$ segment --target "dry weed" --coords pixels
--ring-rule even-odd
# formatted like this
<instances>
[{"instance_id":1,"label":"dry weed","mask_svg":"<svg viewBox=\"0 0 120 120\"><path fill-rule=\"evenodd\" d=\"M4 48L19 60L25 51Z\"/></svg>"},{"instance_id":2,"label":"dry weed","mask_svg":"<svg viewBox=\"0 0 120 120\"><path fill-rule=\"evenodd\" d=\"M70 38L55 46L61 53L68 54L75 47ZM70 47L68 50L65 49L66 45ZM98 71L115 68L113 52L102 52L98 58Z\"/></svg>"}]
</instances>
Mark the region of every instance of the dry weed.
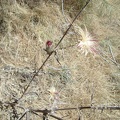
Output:
<instances>
[{"instance_id":1,"label":"dry weed","mask_svg":"<svg viewBox=\"0 0 120 120\"><path fill-rule=\"evenodd\" d=\"M73 17L77 12L84 2L81 0L75 0L65 1L64 8L65 15L64 17L61 7L61 0L55 1L50 0L42 1L38 1L34 2L19 0L10 1L5 0L1 1L0 36L0 101L4 102L13 101L21 96L26 86L29 82L32 76L34 71L39 68L47 56L46 52L43 49L45 48L45 44L47 40L52 40L54 45L59 41L69 24L68 21L72 21ZM53 55L46 64L43 69L31 84L27 92L19 102L16 108L19 116L23 114L24 110L31 108L35 109L39 108L40 109L51 108L49 88L54 87L59 91L59 103L57 103L57 108L74 107L90 105L92 104L96 106L101 105L117 105L120 103L119 99L120 93L119 84L120 86L120 79L119 68L114 65L114 63L110 62L108 63L99 57L100 56L95 57L89 53L87 56L82 55L77 47L80 38L79 33L74 26L72 28L62 42L57 50L57 53L62 66L59 65ZM119 34L120 30L119 29L120 22L119 21L119 0L111 1L113 0L102 0L100 1L96 0L91 2L88 8L86 8L82 15L74 24L76 26L80 29L82 25L86 25L91 34L98 39L103 50L111 57L108 47L108 42L110 42L116 61L120 64L120 55L119 51L120 47ZM81 119L89 120L112 119L118 120L120 115L117 111L103 111L103 112L96 110L78 110L74 111L68 110L70 111L61 111L54 114L60 117L67 116L63 119L72 120L77 120L79 115L81 116ZM0 119L4 120L12 118L12 108L3 106L5 107L1 109L0 115ZM35 115L29 113L31 119L39 119L39 117ZM67 23L64 18L65 16L68 20Z\"/></svg>"}]
</instances>

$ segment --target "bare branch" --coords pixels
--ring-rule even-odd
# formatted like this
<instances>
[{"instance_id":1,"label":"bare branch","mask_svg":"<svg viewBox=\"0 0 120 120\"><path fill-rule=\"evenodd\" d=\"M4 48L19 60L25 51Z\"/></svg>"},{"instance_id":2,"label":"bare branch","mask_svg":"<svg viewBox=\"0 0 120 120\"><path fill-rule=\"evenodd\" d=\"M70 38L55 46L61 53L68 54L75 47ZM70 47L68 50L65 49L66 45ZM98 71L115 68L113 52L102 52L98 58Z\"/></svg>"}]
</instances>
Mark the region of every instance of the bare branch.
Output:
<instances>
[{"instance_id":1,"label":"bare branch","mask_svg":"<svg viewBox=\"0 0 120 120\"><path fill-rule=\"evenodd\" d=\"M59 109L55 109L56 113L57 111L61 111L65 110L63 111L71 110L75 110L80 109L78 110L88 109L99 110L103 110L101 111L106 110L120 110L120 106L106 106L102 105L100 106L83 106L79 107L67 108ZM51 114L51 110L46 110L48 109L43 110L35 109L32 109L28 110L32 113L33 113L39 116L40 115L36 113L40 113L39 112L43 114L43 120L45 120L45 119L47 116L48 115L58 120L63 120L63 119ZM25 114L27 113L24 113L20 118L22 118L24 115ZM80 115L79 118L80 120ZM17 119L19 120L21 119L19 119Z\"/></svg>"},{"instance_id":2,"label":"bare branch","mask_svg":"<svg viewBox=\"0 0 120 120\"><path fill-rule=\"evenodd\" d=\"M54 52L55 50L56 52L56 49L62 41L64 37L65 37L69 30L72 26L76 19L78 18L82 11L83 11L90 1L91 0L88 0L86 3L79 12L73 20L71 24L70 24L68 28L65 32L61 39L59 41L54 49L45 60L41 66L38 70L33 76L32 78L25 89L21 96L18 100L19 100L23 97L30 86L30 85L34 79L38 74L39 72L43 67L50 57Z\"/></svg>"},{"instance_id":3,"label":"bare branch","mask_svg":"<svg viewBox=\"0 0 120 120\"><path fill-rule=\"evenodd\" d=\"M83 107L74 108L70 108L56 109L55 111L69 110L73 110L80 109L80 110L85 109L91 109L104 110L102 109L107 110L120 110L120 106L97 106L99 107L95 106L85 106Z\"/></svg>"},{"instance_id":4,"label":"bare branch","mask_svg":"<svg viewBox=\"0 0 120 120\"><path fill-rule=\"evenodd\" d=\"M43 115L39 115L39 114L33 111L31 111L31 113L43 118Z\"/></svg>"},{"instance_id":5,"label":"bare branch","mask_svg":"<svg viewBox=\"0 0 120 120\"><path fill-rule=\"evenodd\" d=\"M58 43L55 48L55 50L62 41L64 37L65 37L69 30L72 26L75 21L79 16L84 9L88 4L90 1L91 0L88 0L86 3L79 12L75 17L72 22L69 26L67 30L66 30L64 34Z\"/></svg>"},{"instance_id":6,"label":"bare branch","mask_svg":"<svg viewBox=\"0 0 120 120\"><path fill-rule=\"evenodd\" d=\"M51 114L48 115L58 120L63 120L63 119Z\"/></svg>"},{"instance_id":7,"label":"bare branch","mask_svg":"<svg viewBox=\"0 0 120 120\"><path fill-rule=\"evenodd\" d=\"M28 111L26 111L16 120L21 120L26 114Z\"/></svg>"}]
</instances>

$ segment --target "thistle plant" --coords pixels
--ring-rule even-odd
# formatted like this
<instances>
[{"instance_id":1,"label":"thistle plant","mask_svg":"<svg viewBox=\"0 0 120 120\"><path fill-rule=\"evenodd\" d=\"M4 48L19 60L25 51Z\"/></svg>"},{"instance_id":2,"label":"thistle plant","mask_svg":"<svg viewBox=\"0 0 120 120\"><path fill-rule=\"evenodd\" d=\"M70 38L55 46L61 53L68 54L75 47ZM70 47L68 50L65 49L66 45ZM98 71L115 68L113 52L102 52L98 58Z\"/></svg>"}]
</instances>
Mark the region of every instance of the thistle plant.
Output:
<instances>
[{"instance_id":1,"label":"thistle plant","mask_svg":"<svg viewBox=\"0 0 120 120\"><path fill-rule=\"evenodd\" d=\"M55 109L57 109L59 107L57 106L59 102L59 93L53 85L49 90L50 96L49 101L50 99L50 103L52 101L51 109L54 114Z\"/></svg>"},{"instance_id":2,"label":"thistle plant","mask_svg":"<svg viewBox=\"0 0 120 120\"><path fill-rule=\"evenodd\" d=\"M80 41L78 45L78 47L79 47L81 52L84 54L85 54L85 56L89 53L95 54L94 55L99 53L98 46L98 42L88 31L86 27L85 26L85 30L81 29L83 28L78 28L80 35Z\"/></svg>"}]
</instances>

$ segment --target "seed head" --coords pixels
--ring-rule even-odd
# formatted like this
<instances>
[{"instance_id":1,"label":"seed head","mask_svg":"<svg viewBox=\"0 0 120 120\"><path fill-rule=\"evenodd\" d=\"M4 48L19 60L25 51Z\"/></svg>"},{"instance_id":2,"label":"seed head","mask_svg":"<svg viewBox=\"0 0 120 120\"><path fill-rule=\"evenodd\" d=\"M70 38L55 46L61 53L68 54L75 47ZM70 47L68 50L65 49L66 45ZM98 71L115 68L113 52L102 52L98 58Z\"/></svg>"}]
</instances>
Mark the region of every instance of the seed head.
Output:
<instances>
[{"instance_id":1,"label":"seed head","mask_svg":"<svg viewBox=\"0 0 120 120\"><path fill-rule=\"evenodd\" d=\"M85 54L86 55L89 53L98 54L99 50L98 49L98 41L93 38L87 30L86 26L85 29L86 30L84 30L80 28L79 27L79 32L81 36L80 43L78 45L79 49L80 47L81 52Z\"/></svg>"}]
</instances>

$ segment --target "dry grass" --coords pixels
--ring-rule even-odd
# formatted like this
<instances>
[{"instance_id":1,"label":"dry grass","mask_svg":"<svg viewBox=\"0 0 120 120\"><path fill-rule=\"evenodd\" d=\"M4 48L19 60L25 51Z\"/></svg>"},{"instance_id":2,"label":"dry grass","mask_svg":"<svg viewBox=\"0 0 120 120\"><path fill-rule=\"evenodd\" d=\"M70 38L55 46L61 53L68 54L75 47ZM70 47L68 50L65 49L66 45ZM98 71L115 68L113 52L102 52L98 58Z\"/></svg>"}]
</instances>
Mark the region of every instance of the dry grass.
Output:
<instances>
[{"instance_id":1,"label":"dry grass","mask_svg":"<svg viewBox=\"0 0 120 120\"><path fill-rule=\"evenodd\" d=\"M90 54L86 56L82 55L77 47L76 43L79 43L80 36L75 26L80 27L86 25L91 34L95 36L100 42L100 44L104 52L108 54L109 57L111 57L108 47L108 43L110 42L116 61L120 64L120 52L119 54L120 46L119 36L120 31L119 27L120 25L119 16L119 0L111 1L113 0L102 0L100 2L97 0L92 1L82 14L80 18L74 23L74 28L71 29L65 38L60 45L57 51L58 52L60 63L61 61L62 66L59 65L53 55L51 58L44 67L44 68L31 84L30 87L25 95L19 102L17 109L20 114L24 112L19 106L23 106L25 109L29 108L50 109L53 101L50 97L49 90L51 86L55 86L58 91L60 91L60 101L57 108L85 106L92 104L96 106L101 105L116 105L120 104L119 98L120 96L120 80L119 67L116 66L106 58L110 62L108 63L106 62L98 56L93 56ZM50 0L43 2L44 1L38 2L40 1L33 2L25 4L22 0L18 2L16 0L13 2L5 0L1 1L0 36L0 101L4 102L9 101L13 101L13 98L19 98L23 91L25 87L29 82L33 71L39 68L47 56L44 50L45 46L45 42L48 40L52 40L55 45L59 40L62 36L67 27L68 27L69 23L65 21L64 16L61 9L61 0L55 1ZM115 111L103 111L103 114L99 111L85 110L77 111L64 111L56 113L55 114L60 117L67 115L69 116L63 119L77 120L80 113L82 119L89 120L104 120L111 119L118 120L120 116L119 112ZM65 1L65 10L64 10L66 18L71 21L77 12L84 2L79 6L80 0L75 0L77 1L71 0L69 2ZM4 108L0 113L0 119L4 120L9 119L10 115L12 115L11 108ZM39 117L31 114L30 117L32 119L39 119ZM90 99L93 94L93 100ZM75 6L77 2L77 8ZM72 5L69 3L74 3ZM72 12L72 15L69 13ZM72 47L68 47L72 45ZM76 32L77 34L73 33Z\"/></svg>"}]
</instances>

